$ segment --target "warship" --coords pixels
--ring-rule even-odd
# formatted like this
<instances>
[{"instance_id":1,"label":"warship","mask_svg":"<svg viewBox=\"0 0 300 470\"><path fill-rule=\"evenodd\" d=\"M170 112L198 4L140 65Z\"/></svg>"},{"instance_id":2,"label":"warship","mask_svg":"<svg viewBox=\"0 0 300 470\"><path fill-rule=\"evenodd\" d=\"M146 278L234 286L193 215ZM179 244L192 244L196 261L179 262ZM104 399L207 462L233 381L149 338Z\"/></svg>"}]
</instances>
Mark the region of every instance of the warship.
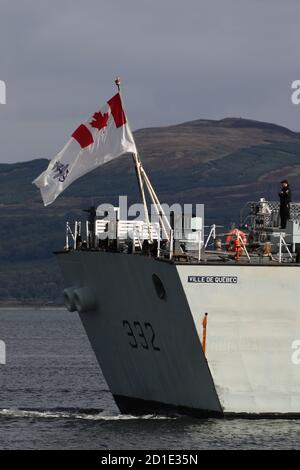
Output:
<instances>
[{"instance_id":1,"label":"warship","mask_svg":"<svg viewBox=\"0 0 300 470\"><path fill-rule=\"evenodd\" d=\"M68 223L64 250L56 253L65 281L64 300L68 311L77 311L113 397L121 413L158 413L162 410L179 410L199 416L248 415L296 415L300 413L300 351L299 280L300 204L291 204L291 217L284 232L278 225L279 204L262 199L248 204L243 211L240 225L229 231L213 225L205 237L203 218L183 215L181 240L171 236L179 227L178 217L171 220L169 238L164 240L164 225L151 224L151 231L147 230L147 223L142 221L120 220L117 216L111 221L105 220L91 207L84 238L79 221L73 230ZM113 232L117 237L109 237Z\"/></svg>"},{"instance_id":2,"label":"warship","mask_svg":"<svg viewBox=\"0 0 300 470\"><path fill-rule=\"evenodd\" d=\"M76 130L63 150L51 161L47 170L34 181L41 191L45 205L51 203L72 181L93 168L125 153L132 153L143 208L142 217L135 219L125 216L118 207L108 211L89 207L87 221L66 222L65 246L55 254L62 271L65 285L64 298L66 308L73 313L77 311L108 386L121 413L157 413L168 410L178 410L198 416L254 415L265 416L300 415L300 248L300 203L290 203L290 216L285 229L281 228L279 204L261 197L259 201L250 202L241 210L240 219L234 227L204 226L204 211L185 213L165 212L138 155L119 93ZM149 218L149 201L154 209L155 220ZM117 78L118 92L121 84Z\"/></svg>"}]
</instances>

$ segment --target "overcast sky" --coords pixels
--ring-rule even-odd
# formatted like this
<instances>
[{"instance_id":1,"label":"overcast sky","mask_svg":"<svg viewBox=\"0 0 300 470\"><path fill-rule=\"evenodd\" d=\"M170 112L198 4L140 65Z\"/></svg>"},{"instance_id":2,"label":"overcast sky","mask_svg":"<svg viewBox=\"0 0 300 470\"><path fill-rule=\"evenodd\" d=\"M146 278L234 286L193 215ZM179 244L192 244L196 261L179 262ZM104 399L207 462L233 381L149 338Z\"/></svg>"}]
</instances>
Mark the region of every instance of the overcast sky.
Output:
<instances>
[{"instance_id":1,"label":"overcast sky","mask_svg":"<svg viewBox=\"0 0 300 470\"><path fill-rule=\"evenodd\" d=\"M132 129L166 125L202 118L217 119L229 116L244 117L273 122L300 131L300 107L291 103L291 83L300 77L300 0L294 0L50 0L0 0L0 79L7 83L7 105L0 104L0 116L1 162L23 161L41 157L52 158L63 146L74 129L93 112L115 93L113 79L119 74L123 81L123 96Z\"/></svg>"}]
</instances>

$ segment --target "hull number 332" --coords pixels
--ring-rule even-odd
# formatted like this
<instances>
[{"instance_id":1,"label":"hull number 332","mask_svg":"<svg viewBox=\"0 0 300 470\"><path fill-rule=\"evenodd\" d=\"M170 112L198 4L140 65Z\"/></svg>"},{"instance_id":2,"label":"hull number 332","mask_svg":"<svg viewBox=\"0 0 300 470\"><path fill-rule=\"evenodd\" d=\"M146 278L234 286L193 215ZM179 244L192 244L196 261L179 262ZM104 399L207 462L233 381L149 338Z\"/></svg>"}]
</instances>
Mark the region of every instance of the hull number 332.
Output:
<instances>
[{"instance_id":1,"label":"hull number 332","mask_svg":"<svg viewBox=\"0 0 300 470\"><path fill-rule=\"evenodd\" d=\"M129 322L128 320L123 320L123 326L127 334L130 346L136 349L140 348L148 350L151 349L155 351L160 351L160 347L158 345L156 341L156 336L152 325L148 322L141 323L138 321Z\"/></svg>"}]
</instances>

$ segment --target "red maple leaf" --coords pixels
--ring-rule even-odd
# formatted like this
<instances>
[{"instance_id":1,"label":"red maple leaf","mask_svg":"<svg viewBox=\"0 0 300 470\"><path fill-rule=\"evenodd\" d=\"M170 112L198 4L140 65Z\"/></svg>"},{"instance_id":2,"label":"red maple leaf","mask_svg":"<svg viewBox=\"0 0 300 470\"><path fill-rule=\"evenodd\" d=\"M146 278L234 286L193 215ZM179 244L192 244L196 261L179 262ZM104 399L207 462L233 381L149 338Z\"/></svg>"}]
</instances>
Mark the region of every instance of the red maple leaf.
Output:
<instances>
[{"instance_id":1,"label":"red maple leaf","mask_svg":"<svg viewBox=\"0 0 300 470\"><path fill-rule=\"evenodd\" d=\"M103 116L101 112L95 112L93 115L92 119L93 119L90 123L90 124L93 128L97 128L99 130L106 127L107 126L107 122L109 117L108 113L104 113Z\"/></svg>"}]
</instances>

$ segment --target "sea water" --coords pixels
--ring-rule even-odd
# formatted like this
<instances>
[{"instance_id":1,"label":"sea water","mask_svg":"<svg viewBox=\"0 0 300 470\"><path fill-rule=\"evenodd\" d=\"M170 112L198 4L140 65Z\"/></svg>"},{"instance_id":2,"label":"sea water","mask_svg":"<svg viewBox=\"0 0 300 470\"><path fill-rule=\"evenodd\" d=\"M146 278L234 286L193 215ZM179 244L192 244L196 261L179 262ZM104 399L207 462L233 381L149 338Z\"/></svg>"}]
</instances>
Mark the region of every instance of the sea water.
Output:
<instances>
[{"instance_id":1,"label":"sea water","mask_svg":"<svg viewBox=\"0 0 300 470\"><path fill-rule=\"evenodd\" d=\"M68 312L64 309L37 309L23 307L0 309L0 339L5 345L5 361L0 362L0 449L103 449L107 450L126 449L164 450L183 449L300 449L300 420L252 419L199 419L180 415L164 416L147 415L140 417L128 415L120 415L94 356L77 314Z\"/></svg>"}]
</instances>

